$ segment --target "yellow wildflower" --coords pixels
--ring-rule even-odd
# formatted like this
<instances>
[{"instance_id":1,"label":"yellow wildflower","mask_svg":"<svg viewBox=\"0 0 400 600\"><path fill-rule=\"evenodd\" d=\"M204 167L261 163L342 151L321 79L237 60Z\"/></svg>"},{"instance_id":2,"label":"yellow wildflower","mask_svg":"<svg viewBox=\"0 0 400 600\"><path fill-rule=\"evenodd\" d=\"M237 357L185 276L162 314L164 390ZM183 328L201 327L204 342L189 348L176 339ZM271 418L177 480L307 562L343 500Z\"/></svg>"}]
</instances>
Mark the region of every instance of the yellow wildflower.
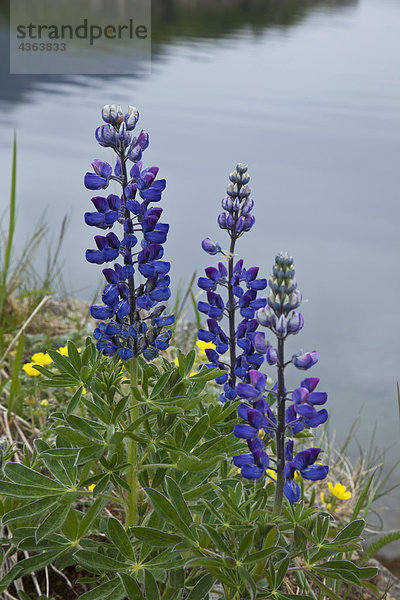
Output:
<instances>
[{"instance_id":1,"label":"yellow wildflower","mask_svg":"<svg viewBox=\"0 0 400 600\"><path fill-rule=\"evenodd\" d=\"M32 355L31 359L34 364L37 364L41 366L45 366L51 364L53 361L48 353L39 352Z\"/></svg>"},{"instance_id":2,"label":"yellow wildflower","mask_svg":"<svg viewBox=\"0 0 400 600\"><path fill-rule=\"evenodd\" d=\"M276 476L276 472L275 471L271 469L267 469L266 473L270 476L271 480L272 478L275 482L277 478Z\"/></svg>"},{"instance_id":3,"label":"yellow wildflower","mask_svg":"<svg viewBox=\"0 0 400 600\"><path fill-rule=\"evenodd\" d=\"M40 406L47 407L48 405L49 404L47 399L43 399L40 404L42 405Z\"/></svg>"},{"instance_id":4,"label":"yellow wildflower","mask_svg":"<svg viewBox=\"0 0 400 600\"><path fill-rule=\"evenodd\" d=\"M208 349L214 349L217 347L211 342L205 342L200 340L196 342L196 344L200 351L200 356L206 356L205 350Z\"/></svg>"},{"instance_id":5,"label":"yellow wildflower","mask_svg":"<svg viewBox=\"0 0 400 600\"><path fill-rule=\"evenodd\" d=\"M179 362L178 358L175 358L174 360L174 364L178 366L179 366Z\"/></svg>"},{"instance_id":6,"label":"yellow wildflower","mask_svg":"<svg viewBox=\"0 0 400 600\"><path fill-rule=\"evenodd\" d=\"M88 488L89 492L93 492L94 488L95 490L96 484L92 484L88 486Z\"/></svg>"},{"instance_id":7,"label":"yellow wildflower","mask_svg":"<svg viewBox=\"0 0 400 600\"><path fill-rule=\"evenodd\" d=\"M31 362L23 365L22 369L30 376L34 377L40 375L40 372L32 366L36 363Z\"/></svg>"},{"instance_id":8,"label":"yellow wildflower","mask_svg":"<svg viewBox=\"0 0 400 600\"><path fill-rule=\"evenodd\" d=\"M336 483L334 487L331 482L328 482L328 486L331 493L334 496L340 500L345 500L349 499L352 495L350 491L345 491L347 490L346 486L343 485L339 483Z\"/></svg>"}]
</instances>

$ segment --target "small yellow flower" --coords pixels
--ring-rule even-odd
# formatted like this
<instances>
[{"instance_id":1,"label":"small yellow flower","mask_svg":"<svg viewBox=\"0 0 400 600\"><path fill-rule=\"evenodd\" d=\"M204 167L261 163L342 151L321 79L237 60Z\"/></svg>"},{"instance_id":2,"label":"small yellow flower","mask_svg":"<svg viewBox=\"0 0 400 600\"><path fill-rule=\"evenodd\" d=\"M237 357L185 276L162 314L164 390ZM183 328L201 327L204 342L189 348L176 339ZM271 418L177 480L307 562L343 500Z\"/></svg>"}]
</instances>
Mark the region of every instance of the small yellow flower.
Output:
<instances>
[{"instance_id":1,"label":"small yellow flower","mask_svg":"<svg viewBox=\"0 0 400 600\"><path fill-rule=\"evenodd\" d=\"M259 429L258 434L258 438L259 436L262 440L265 436L265 432L264 429Z\"/></svg>"},{"instance_id":2,"label":"small yellow flower","mask_svg":"<svg viewBox=\"0 0 400 600\"><path fill-rule=\"evenodd\" d=\"M47 399L43 399L40 404L42 405L40 406L47 407L48 405L49 404Z\"/></svg>"},{"instance_id":3,"label":"small yellow flower","mask_svg":"<svg viewBox=\"0 0 400 600\"><path fill-rule=\"evenodd\" d=\"M87 392L86 388L84 387L83 386L82 393L84 396Z\"/></svg>"},{"instance_id":4,"label":"small yellow flower","mask_svg":"<svg viewBox=\"0 0 400 600\"><path fill-rule=\"evenodd\" d=\"M237 471L237 472L240 476L241 472L241 468L238 468Z\"/></svg>"},{"instance_id":5,"label":"small yellow flower","mask_svg":"<svg viewBox=\"0 0 400 600\"><path fill-rule=\"evenodd\" d=\"M25 363L22 368L28 375L34 377L40 375L40 372L32 366L36 363L31 362L29 363Z\"/></svg>"},{"instance_id":6,"label":"small yellow flower","mask_svg":"<svg viewBox=\"0 0 400 600\"><path fill-rule=\"evenodd\" d=\"M39 352L32 355L31 359L34 364L37 364L41 366L45 366L51 364L53 361L48 353Z\"/></svg>"},{"instance_id":7,"label":"small yellow flower","mask_svg":"<svg viewBox=\"0 0 400 600\"><path fill-rule=\"evenodd\" d=\"M276 476L276 472L275 471L271 469L267 469L266 473L270 476L271 480L272 478L275 482L277 478Z\"/></svg>"},{"instance_id":8,"label":"small yellow flower","mask_svg":"<svg viewBox=\"0 0 400 600\"><path fill-rule=\"evenodd\" d=\"M190 371L189 377L191 377L197 375L198 373L194 371L192 371L191 373Z\"/></svg>"},{"instance_id":9,"label":"small yellow flower","mask_svg":"<svg viewBox=\"0 0 400 600\"><path fill-rule=\"evenodd\" d=\"M96 484L92 484L88 486L88 490L89 492L93 492L94 488L95 490Z\"/></svg>"},{"instance_id":10,"label":"small yellow flower","mask_svg":"<svg viewBox=\"0 0 400 600\"><path fill-rule=\"evenodd\" d=\"M58 347L60 348L56 351L59 353L64 356L68 356L68 347L66 346L62 346L64 347Z\"/></svg>"},{"instance_id":11,"label":"small yellow flower","mask_svg":"<svg viewBox=\"0 0 400 600\"><path fill-rule=\"evenodd\" d=\"M332 495L340 500L345 500L349 499L352 495L350 491L345 491L347 490L346 486L343 485L339 483L336 483L334 487L331 482L328 482L328 486L330 491Z\"/></svg>"},{"instance_id":12,"label":"small yellow flower","mask_svg":"<svg viewBox=\"0 0 400 600\"><path fill-rule=\"evenodd\" d=\"M200 340L196 342L196 344L200 351L200 356L202 357L206 356L205 350L208 349L214 349L217 347L211 342L205 342Z\"/></svg>"},{"instance_id":13,"label":"small yellow flower","mask_svg":"<svg viewBox=\"0 0 400 600\"><path fill-rule=\"evenodd\" d=\"M179 362L178 358L175 358L173 362L174 362L175 365L179 366Z\"/></svg>"}]
</instances>

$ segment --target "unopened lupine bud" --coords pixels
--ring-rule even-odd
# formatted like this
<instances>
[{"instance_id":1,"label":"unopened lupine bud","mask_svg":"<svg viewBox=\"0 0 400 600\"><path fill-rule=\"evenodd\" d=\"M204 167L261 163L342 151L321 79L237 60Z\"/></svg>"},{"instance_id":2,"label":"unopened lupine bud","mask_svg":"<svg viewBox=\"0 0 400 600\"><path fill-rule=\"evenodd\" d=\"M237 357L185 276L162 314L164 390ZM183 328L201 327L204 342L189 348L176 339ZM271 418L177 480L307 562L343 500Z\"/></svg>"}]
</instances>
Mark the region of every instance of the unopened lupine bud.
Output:
<instances>
[{"instance_id":1,"label":"unopened lupine bud","mask_svg":"<svg viewBox=\"0 0 400 600\"><path fill-rule=\"evenodd\" d=\"M222 201L222 208L227 211L230 212L232 212L233 208L233 202L231 197L227 196Z\"/></svg>"},{"instance_id":2,"label":"unopened lupine bud","mask_svg":"<svg viewBox=\"0 0 400 600\"><path fill-rule=\"evenodd\" d=\"M233 230L235 227L235 221L231 214L228 214L226 218L226 225L227 229L229 229Z\"/></svg>"},{"instance_id":3,"label":"unopened lupine bud","mask_svg":"<svg viewBox=\"0 0 400 600\"><path fill-rule=\"evenodd\" d=\"M246 185L243 185L239 191L239 198L244 199L242 198L246 198L250 195L251 191L250 188Z\"/></svg>"},{"instance_id":4,"label":"unopened lupine bud","mask_svg":"<svg viewBox=\"0 0 400 600\"><path fill-rule=\"evenodd\" d=\"M227 229L227 218L226 213L221 213L218 217L218 224L221 229Z\"/></svg>"},{"instance_id":5,"label":"unopened lupine bud","mask_svg":"<svg viewBox=\"0 0 400 600\"><path fill-rule=\"evenodd\" d=\"M276 364L278 359L278 354L276 350L272 345L268 345L267 347L266 356L266 360L269 365L272 366Z\"/></svg>"},{"instance_id":6,"label":"unopened lupine bud","mask_svg":"<svg viewBox=\"0 0 400 600\"><path fill-rule=\"evenodd\" d=\"M287 329L286 320L285 316L282 314L279 318L276 327L276 333L281 337L285 336L286 334Z\"/></svg>"},{"instance_id":7,"label":"unopened lupine bud","mask_svg":"<svg viewBox=\"0 0 400 600\"><path fill-rule=\"evenodd\" d=\"M319 356L317 351L308 352L308 353L301 354L301 351L293 356L292 359L293 364L299 369L303 370L307 370L317 363Z\"/></svg>"},{"instance_id":8,"label":"unopened lupine bud","mask_svg":"<svg viewBox=\"0 0 400 600\"><path fill-rule=\"evenodd\" d=\"M294 311L293 312L289 319L288 318L287 327L287 332L294 335L296 334L303 328L304 324L304 319L301 313L298 313Z\"/></svg>"},{"instance_id":9,"label":"unopened lupine bud","mask_svg":"<svg viewBox=\"0 0 400 600\"><path fill-rule=\"evenodd\" d=\"M207 237L202 241L201 245L204 251L211 255L214 255L221 251L221 247L218 243L214 243L211 239Z\"/></svg>"},{"instance_id":10,"label":"unopened lupine bud","mask_svg":"<svg viewBox=\"0 0 400 600\"><path fill-rule=\"evenodd\" d=\"M276 317L275 315L269 306L258 309L256 315L256 319L259 324L266 327L270 328L274 328L276 324Z\"/></svg>"}]
</instances>

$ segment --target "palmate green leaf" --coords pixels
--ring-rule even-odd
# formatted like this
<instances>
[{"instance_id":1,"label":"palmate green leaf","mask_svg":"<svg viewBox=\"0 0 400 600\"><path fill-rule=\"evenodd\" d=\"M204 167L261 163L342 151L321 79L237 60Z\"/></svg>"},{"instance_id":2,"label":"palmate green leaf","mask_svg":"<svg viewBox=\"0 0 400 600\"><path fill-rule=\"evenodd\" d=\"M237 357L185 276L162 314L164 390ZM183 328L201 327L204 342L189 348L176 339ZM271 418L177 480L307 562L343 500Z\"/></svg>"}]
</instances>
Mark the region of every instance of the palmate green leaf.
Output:
<instances>
[{"instance_id":1,"label":"palmate green leaf","mask_svg":"<svg viewBox=\"0 0 400 600\"><path fill-rule=\"evenodd\" d=\"M160 595L157 583L153 575L149 570L145 570L144 582L145 588L145 596L146 600L160 600Z\"/></svg>"},{"instance_id":2,"label":"palmate green leaf","mask_svg":"<svg viewBox=\"0 0 400 600\"><path fill-rule=\"evenodd\" d=\"M17 521L21 519L26 521L30 517L32 517L40 514L47 510L49 510L57 504L57 500L55 500L48 498L43 498L30 503L24 505L16 509L10 511L5 514L2 518L2 523L9 523L13 521Z\"/></svg>"},{"instance_id":3,"label":"palmate green leaf","mask_svg":"<svg viewBox=\"0 0 400 600\"><path fill-rule=\"evenodd\" d=\"M166 475L165 480L169 497L169 498L181 519L190 527L194 521L181 491L177 483L170 477Z\"/></svg>"},{"instance_id":4,"label":"palmate green leaf","mask_svg":"<svg viewBox=\"0 0 400 600\"><path fill-rule=\"evenodd\" d=\"M185 565L186 559L176 552L165 550L158 555L142 565L146 569L153 570L157 571L161 569L164 570L175 569Z\"/></svg>"},{"instance_id":5,"label":"palmate green leaf","mask_svg":"<svg viewBox=\"0 0 400 600\"><path fill-rule=\"evenodd\" d=\"M135 526L130 528L130 530L137 539L144 542L150 546L161 547L173 547L178 543L182 541L182 537L174 534L164 532L154 528L148 527L139 526Z\"/></svg>"},{"instance_id":6,"label":"palmate green leaf","mask_svg":"<svg viewBox=\"0 0 400 600\"><path fill-rule=\"evenodd\" d=\"M206 597L208 597L209 592L213 586L215 581L215 576L211 574L206 574L197 582L190 592L186 598L186 600L202 600Z\"/></svg>"},{"instance_id":7,"label":"palmate green leaf","mask_svg":"<svg viewBox=\"0 0 400 600\"><path fill-rule=\"evenodd\" d=\"M79 550L73 554L79 565L80 565L92 572L100 573L116 571L116 572L128 570L131 566L129 563L120 561L91 550Z\"/></svg>"},{"instance_id":8,"label":"palmate green leaf","mask_svg":"<svg viewBox=\"0 0 400 600\"><path fill-rule=\"evenodd\" d=\"M65 388L74 387L81 382L71 377L67 377L63 375L56 375L49 379L48 379L40 383L41 386L48 387L54 387ZM41 367L35 366L36 370L41 370Z\"/></svg>"},{"instance_id":9,"label":"palmate green leaf","mask_svg":"<svg viewBox=\"0 0 400 600\"><path fill-rule=\"evenodd\" d=\"M66 503L67 504L62 504L52 510L46 518L37 529L35 536L37 542L39 542L58 529L61 528L69 512L70 508L70 504Z\"/></svg>"},{"instance_id":10,"label":"palmate green leaf","mask_svg":"<svg viewBox=\"0 0 400 600\"><path fill-rule=\"evenodd\" d=\"M198 420L189 432L183 444L183 448L186 452L190 452L202 438L208 430L210 423L210 419L207 413Z\"/></svg>"},{"instance_id":11,"label":"palmate green leaf","mask_svg":"<svg viewBox=\"0 0 400 600\"><path fill-rule=\"evenodd\" d=\"M223 568L234 569L236 566L236 561L232 558L225 558L221 557L217 558L209 557L196 557L186 562L186 567L203 567L207 569L214 568Z\"/></svg>"},{"instance_id":12,"label":"palmate green leaf","mask_svg":"<svg viewBox=\"0 0 400 600\"><path fill-rule=\"evenodd\" d=\"M125 573L120 573L119 576L126 594L129 600L145 600L138 584L131 576Z\"/></svg>"},{"instance_id":13,"label":"palmate green leaf","mask_svg":"<svg viewBox=\"0 0 400 600\"><path fill-rule=\"evenodd\" d=\"M48 489L65 491L65 487L58 482L30 468L18 463L14 463L8 462L4 469L4 472L8 478L15 483L23 485L37 486Z\"/></svg>"},{"instance_id":14,"label":"palmate green leaf","mask_svg":"<svg viewBox=\"0 0 400 600\"><path fill-rule=\"evenodd\" d=\"M124 557L128 559L133 561L135 558L131 542L128 535L125 530L121 524L117 519L113 518L109 518L107 524L107 535L114 545Z\"/></svg>"},{"instance_id":15,"label":"palmate green leaf","mask_svg":"<svg viewBox=\"0 0 400 600\"><path fill-rule=\"evenodd\" d=\"M246 532L244 536L239 545L238 554L238 559L241 560L248 550L252 544L255 532L255 529L250 529L250 530Z\"/></svg>"},{"instance_id":16,"label":"palmate green leaf","mask_svg":"<svg viewBox=\"0 0 400 600\"><path fill-rule=\"evenodd\" d=\"M121 600L122 598L126 598L126 593L120 580L116 577L97 586L93 589L79 596L79 600Z\"/></svg>"},{"instance_id":17,"label":"palmate green leaf","mask_svg":"<svg viewBox=\"0 0 400 600\"><path fill-rule=\"evenodd\" d=\"M179 515L174 507L164 495L157 491L151 488L145 488L144 490L155 510L164 518L171 523L182 533L188 538L194 541L198 541L193 529L189 528Z\"/></svg>"},{"instance_id":18,"label":"palmate green leaf","mask_svg":"<svg viewBox=\"0 0 400 600\"><path fill-rule=\"evenodd\" d=\"M35 486L23 485L12 483L5 481L0 481L0 495L9 496L18 498L29 499L48 497L54 497L63 495L65 491L64 489L60 489L43 488Z\"/></svg>"}]
</instances>

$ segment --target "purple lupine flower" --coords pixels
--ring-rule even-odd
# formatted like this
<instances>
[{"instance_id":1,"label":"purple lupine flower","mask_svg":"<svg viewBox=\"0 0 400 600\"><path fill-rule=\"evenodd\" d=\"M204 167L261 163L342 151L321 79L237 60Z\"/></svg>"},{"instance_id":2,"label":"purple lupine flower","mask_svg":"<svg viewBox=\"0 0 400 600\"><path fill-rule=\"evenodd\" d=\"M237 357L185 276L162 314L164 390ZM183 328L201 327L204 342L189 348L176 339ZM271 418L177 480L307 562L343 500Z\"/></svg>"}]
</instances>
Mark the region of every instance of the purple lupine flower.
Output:
<instances>
[{"instance_id":1,"label":"purple lupine flower","mask_svg":"<svg viewBox=\"0 0 400 600\"><path fill-rule=\"evenodd\" d=\"M321 448L312 448L299 452L293 459L293 440L290 440L286 448L286 457L287 461L284 469L285 483L283 489L285 495L291 503L297 502L300 496L300 488L294 480L294 475L297 470L304 479L313 480L322 480L326 478L329 470L328 466L318 464L314 464L321 452Z\"/></svg>"},{"instance_id":2,"label":"purple lupine flower","mask_svg":"<svg viewBox=\"0 0 400 600\"><path fill-rule=\"evenodd\" d=\"M223 251L219 243L214 242L208 237L202 241L202 248L210 255L221 253L227 263L221 261L217 267L208 267L205 271L205 276L199 278L198 285L207 295L207 301L201 299L198 304L198 310L208 316L208 331L200 328L198 335L200 340L215 343L218 357L214 356L210 364L223 364L229 368L228 381L224 381L224 391L221 395L222 402L236 398L236 377L246 382L249 369L258 369L264 361L263 352L259 351L255 345L257 341L253 335L258 326L255 316L255 312L266 305L266 299L258 298L258 293L266 288L268 280L258 277L259 267L244 268L242 258L234 262L235 244L239 237L252 228L255 220L251 213L254 203L250 197L249 178L246 166L239 163L234 172L229 175L230 183L227 189L227 196L221 201L224 212L219 215L218 222L221 229L226 230L230 238L229 250ZM220 286L228 290L227 299L219 292ZM236 326L235 315L239 310L242 321ZM229 324L224 332L223 321L226 316ZM229 357L220 358L229 351ZM219 321L218 329L214 322ZM239 355L238 348L243 352Z\"/></svg>"},{"instance_id":3,"label":"purple lupine flower","mask_svg":"<svg viewBox=\"0 0 400 600\"><path fill-rule=\"evenodd\" d=\"M169 225L160 221L162 208L149 206L151 202L159 202L166 185L165 179L157 179L158 167L143 168L141 157L148 144L148 135L143 129L137 137L131 136L140 114L131 105L125 115L120 106L108 105L101 110L105 124L96 129L95 138L101 146L112 148L116 155L114 171L110 164L98 159L92 162L93 173L87 172L84 179L85 186L90 190L106 189L112 179L122 186L122 196L111 194L106 197L96 196L91 199L97 212L85 212L85 223L103 229L111 229L116 221L123 225L123 234L121 240L111 231L104 236L94 236L97 248L85 251L88 262L100 264L121 260L123 264L116 262L109 268L102 270L107 282L102 294L103 305L91 306L92 317L101 321L112 319L108 323L100 322L94 331L97 347L104 354L110 356L118 352L121 359L126 360L141 353L148 360L155 358L160 351L168 348L171 332L161 330L173 322L174 316L163 317L165 305L158 305L170 297L169 263L161 260L164 252L162 244L166 242ZM139 243L138 234L142 236L139 252L132 252ZM133 162L132 168L128 168L127 160ZM144 279L138 282L139 273Z\"/></svg>"}]
</instances>

